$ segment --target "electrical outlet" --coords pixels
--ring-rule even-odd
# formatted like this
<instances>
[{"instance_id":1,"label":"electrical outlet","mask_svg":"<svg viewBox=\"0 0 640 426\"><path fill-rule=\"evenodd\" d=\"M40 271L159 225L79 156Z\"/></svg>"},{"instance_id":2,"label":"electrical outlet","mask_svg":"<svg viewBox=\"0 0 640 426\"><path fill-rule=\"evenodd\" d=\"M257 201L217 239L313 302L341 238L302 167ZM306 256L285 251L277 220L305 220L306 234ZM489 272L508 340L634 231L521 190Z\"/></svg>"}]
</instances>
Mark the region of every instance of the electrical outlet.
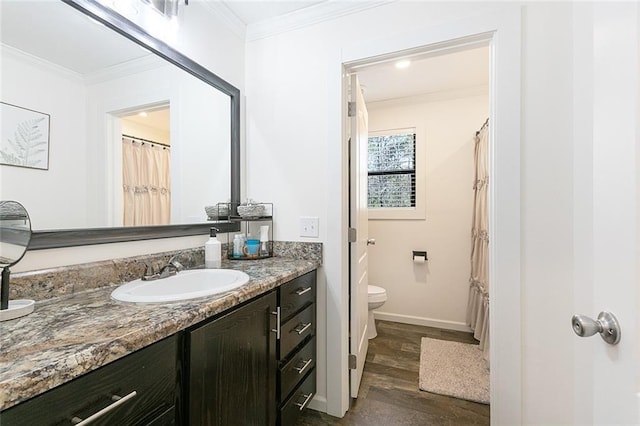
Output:
<instances>
[{"instance_id":1,"label":"electrical outlet","mask_svg":"<svg viewBox=\"0 0 640 426\"><path fill-rule=\"evenodd\" d=\"M315 237L315 238L319 237L319 217L300 217L300 236L303 237Z\"/></svg>"}]
</instances>

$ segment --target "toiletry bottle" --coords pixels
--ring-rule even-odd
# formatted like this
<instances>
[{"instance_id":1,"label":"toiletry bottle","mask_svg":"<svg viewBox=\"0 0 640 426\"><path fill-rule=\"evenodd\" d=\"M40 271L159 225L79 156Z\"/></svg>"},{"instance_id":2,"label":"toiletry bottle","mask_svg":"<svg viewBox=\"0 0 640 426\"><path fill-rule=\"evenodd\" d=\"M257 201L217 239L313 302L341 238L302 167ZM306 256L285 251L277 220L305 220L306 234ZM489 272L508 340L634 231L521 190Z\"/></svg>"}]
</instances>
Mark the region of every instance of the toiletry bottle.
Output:
<instances>
[{"instance_id":1,"label":"toiletry bottle","mask_svg":"<svg viewBox=\"0 0 640 426\"><path fill-rule=\"evenodd\" d=\"M261 257L265 257L269 255L268 243L269 239L268 236L269 226L267 225L263 225L265 226L260 226L260 255Z\"/></svg>"},{"instance_id":2,"label":"toiletry bottle","mask_svg":"<svg viewBox=\"0 0 640 426\"><path fill-rule=\"evenodd\" d=\"M233 245L233 257L235 258L239 258L243 256L243 248L244 242L242 238L241 234L237 234L234 236Z\"/></svg>"},{"instance_id":3,"label":"toiletry bottle","mask_svg":"<svg viewBox=\"0 0 640 426\"><path fill-rule=\"evenodd\" d=\"M205 244L204 250L205 252L205 268L221 268L221 245L220 241L216 237L216 233L217 229L212 226L210 233L210 238Z\"/></svg>"}]
</instances>

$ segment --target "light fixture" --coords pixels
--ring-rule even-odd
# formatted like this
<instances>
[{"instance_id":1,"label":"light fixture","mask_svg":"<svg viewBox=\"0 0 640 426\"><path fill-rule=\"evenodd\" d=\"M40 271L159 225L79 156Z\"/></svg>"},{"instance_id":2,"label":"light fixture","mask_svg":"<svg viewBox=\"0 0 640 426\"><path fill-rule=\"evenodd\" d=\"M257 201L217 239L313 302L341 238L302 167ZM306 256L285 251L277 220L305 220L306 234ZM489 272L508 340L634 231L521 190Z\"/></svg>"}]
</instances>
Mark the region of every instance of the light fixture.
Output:
<instances>
[{"instance_id":1,"label":"light fixture","mask_svg":"<svg viewBox=\"0 0 640 426\"><path fill-rule=\"evenodd\" d=\"M139 112L138 115L142 117L146 117L148 116L147 112L143 111Z\"/></svg>"},{"instance_id":2,"label":"light fixture","mask_svg":"<svg viewBox=\"0 0 640 426\"><path fill-rule=\"evenodd\" d=\"M399 69L405 69L409 67L411 63L411 61L409 60L400 60L395 63L395 67Z\"/></svg>"},{"instance_id":3,"label":"light fixture","mask_svg":"<svg viewBox=\"0 0 640 426\"><path fill-rule=\"evenodd\" d=\"M142 0L151 6L155 10L161 14L166 18L170 20L178 16L178 7L180 0ZM188 0L185 0L185 5L188 5Z\"/></svg>"},{"instance_id":4,"label":"light fixture","mask_svg":"<svg viewBox=\"0 0 640 426\"><path fill-rule=\"evenodd\" d=\"M188 0L90 0L96 1L109 8L146 30L150 35L171 45L175 42L179 24L178 19L178 14L179 4L183 2L188 6Z\"/></svg>"}]
</instances>

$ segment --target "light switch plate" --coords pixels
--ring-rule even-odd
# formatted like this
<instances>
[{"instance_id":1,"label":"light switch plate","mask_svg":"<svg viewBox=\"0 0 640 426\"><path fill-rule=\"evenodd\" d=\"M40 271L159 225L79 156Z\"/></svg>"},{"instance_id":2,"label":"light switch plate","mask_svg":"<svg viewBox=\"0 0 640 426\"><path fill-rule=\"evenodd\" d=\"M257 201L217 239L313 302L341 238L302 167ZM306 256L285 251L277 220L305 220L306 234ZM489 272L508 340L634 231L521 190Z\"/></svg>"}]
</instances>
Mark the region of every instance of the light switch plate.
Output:
<instances>
[{"instance_id":1,"label":"light switch plate","mask_svg":"<svg viewBox=\"0 0 640 426\"><path fill-rule=\"evenodd\" d=\"M300 236L303 237L315 237L315 238L319 237L319 217L300 217Z\"/></svg>"}]
</instances>

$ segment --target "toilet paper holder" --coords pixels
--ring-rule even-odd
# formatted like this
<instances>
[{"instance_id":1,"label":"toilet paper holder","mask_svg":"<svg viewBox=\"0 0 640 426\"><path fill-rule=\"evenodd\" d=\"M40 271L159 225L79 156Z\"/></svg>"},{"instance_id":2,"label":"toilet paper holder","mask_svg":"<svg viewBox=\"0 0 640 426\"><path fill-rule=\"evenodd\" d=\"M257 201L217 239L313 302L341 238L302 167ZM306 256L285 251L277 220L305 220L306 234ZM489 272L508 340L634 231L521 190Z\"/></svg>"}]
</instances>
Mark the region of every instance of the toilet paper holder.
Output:
<instances>
[{"instance_id":1,"label":"toilet paper holder","mask_svg":"<svg viewBox=\"0 0 640 426\"><path fill-rule=\"evenodd\" d=\"M428 260L427 253L427 251L415 251L415 250L411 253L413 253L412 259L414 260L412 261L416 261L416 258L422 258L426 261ZM419 259L421 260L423 259Z\"/></svg>"}]
</instances>

